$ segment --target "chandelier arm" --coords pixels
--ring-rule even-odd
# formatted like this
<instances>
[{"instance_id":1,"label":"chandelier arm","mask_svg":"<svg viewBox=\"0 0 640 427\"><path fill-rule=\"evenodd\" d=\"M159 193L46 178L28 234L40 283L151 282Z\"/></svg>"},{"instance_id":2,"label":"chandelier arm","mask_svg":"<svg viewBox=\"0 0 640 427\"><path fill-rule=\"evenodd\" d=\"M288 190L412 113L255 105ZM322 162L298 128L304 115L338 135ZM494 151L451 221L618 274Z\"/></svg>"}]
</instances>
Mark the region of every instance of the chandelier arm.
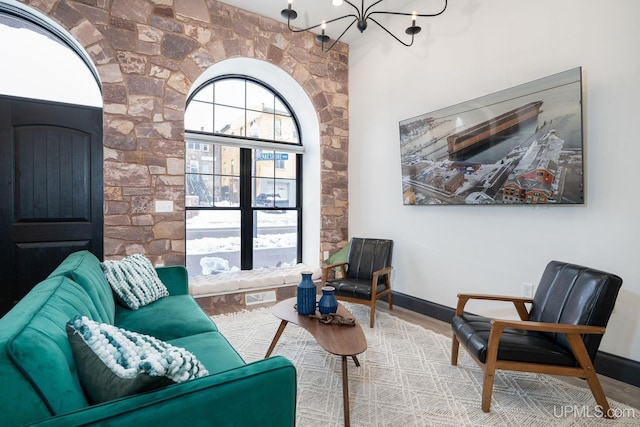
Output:
<instances>
[{"instance_id":1,"label":"chandelier arm","mask_svg":"<svg viewBox=\"0 0 640 427\"><path fill-rule=\"evenodd\" d=\"M363 17L368 17L369 15L369 10L373 7L382 2L384 0L378 0L367 7L365 11L364 6L363 4L362 18L367 19ZM345 0L343 1L347 1L347 2L349 1Z\"/></svg>"},{"instance_id":2,"label":"chandelier arm","mask_svg":"<svg viewBox=\"0 0 640 427\"><path fill-rule=\"evenodd\" d=\"M304 29L296 29L291 27L290 23L291 21L289 17L287 20L288 29L292 32L295 33L299 33L304 32L321 27L322 23L314 25ZM356 15L352 14L348 14L337 18L335 18L325 22L325 24L327 24L341 20L345 18L352 17L353 17L357 22L358 18ZM352 25L353 25L353 21L352 24L350 24L348 28Z\"/></svg>"},{"instance_id":3,"label":"chandelier arm","mask_svg":"<svg viewBox=\"0 0 640 427\"><path fill-rule=\"evenodd\" d=\"M355 9L358 14L359 15L355 18L357 19L361 19L364 18L365 13L358 8L358 7L348 0L343 0L344 2L348 4ZM374 4L380 3L383 0L379 0Z\"/></svg>"},{"instance_id":4,"label":"chandelier arm","mask_svg":"<svg viewBox=\"0 0 640 427\"><path fill-rule=\"evenodd\" d=\"M396 15L405 16L413 16L413 13L398 12L378 11L374 11L367 14L365 19L368 19L371 15L378 14ZM433 17L438 16L445 12L447 8L448 4L448 0L445 0L443 8L439 12L431 14L416 14L415 17ZM368 11L370 7L366 9Z\"/></svg>"},{"instance_id":5,"label":"chandelier arm","mask_svg":"<svg viewBox=\"0 0 640 427\"><path fill-rule=\"evenodd\" d=\"M322 48L323 52L324 53L325 53L331 50L340 40L345 33L352 27L354 23L358 22L358 17L357 17L353 15L349 15L354 17L354 19L340 35L340 36L336 38L334 42L330 45L330 47L325 50L324 51L324 46ZM324 44L324 42L323 41L323 46Z\"/></svg>"},{"instance_id":6,"label":"chandelier arm","mask_svg":"<svg viewBox=\"0 0 640 427\"><path fill-rule=\"evenodd\" d=\"M411 42L409 43L404 42L395 35L372 17L367 18L369 19L375 23L386 32L393 37L396 41L400 42L403 46L409 47L413 45L414 40L414 36L412 33L411 38Z\"/></svg>"},{"instance_id":7,"label":"chandelier arm","mask_svg":"<svg viewBox=\"0 0 640 427\"><path fill-rule=\"evenodd\" d=\"M354 22L358 20L360 18L356 15L352 14L348 14L346 15L329 20L324 23L327 24L341 20L345 18L352 17L353 17L355 21ZM353 25L353 21L349 26ZM314 28L316 28L315 27L311 27ZM315 26L317 27L318 25Z\"/></svg>"},{"instance_id":8,"label":"chandelier arm","mask_svg":"<svg viewBox=\"0 0 640 427\"><path fill-rule=\"evenodd\" d=\"M294 33L298 33L302 32L318 27L318 25L311 27L307 29L296 29L291 27L290 22L290 18L288 18L287 22L288 30Z\"/></svg>"}]
</instances>

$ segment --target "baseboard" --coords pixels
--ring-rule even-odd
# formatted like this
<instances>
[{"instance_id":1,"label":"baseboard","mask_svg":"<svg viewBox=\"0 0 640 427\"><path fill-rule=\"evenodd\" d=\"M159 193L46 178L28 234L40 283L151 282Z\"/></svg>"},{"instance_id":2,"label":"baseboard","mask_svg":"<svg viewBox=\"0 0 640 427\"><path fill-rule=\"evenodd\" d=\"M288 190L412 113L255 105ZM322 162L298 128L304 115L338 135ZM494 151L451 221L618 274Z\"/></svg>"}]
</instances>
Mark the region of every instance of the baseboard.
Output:
<instances>
[{"instance_id":1,"label":"baseboard","mask_svg":"<svg viewBox=\"0 0 640 427\"><path fill-rule=\"evenodd\" d=\"M598 351L594 364L597 372L602 375L618 380L640 388L640 362L605 352ZM398 306L445 322L450 323L455 313L455 309L450 307L397 292L393 292L393 303Z\"/></svg>"},{"instance_id":2,"label":"baseboard","mask_svg":"<svg viewBox=\"0 0 640 427\"><path fill-rule=\"evenodd\" d=\"M393 304L407 309L445 322L450 323L455 313L455 309L429 301L393 291Z\"/></svg>"},{"instance_id":3,"label":"baseboard","mask_svg":"<svg viewBox=\"0 0 640 427\"><path fill-rule=\"evenodd\" d=\"M640 388L640 362L629 359L616 355L601 351L598 351L594 364L596 372L606 376L626 383Z\"/></svg>"}]
</instances>

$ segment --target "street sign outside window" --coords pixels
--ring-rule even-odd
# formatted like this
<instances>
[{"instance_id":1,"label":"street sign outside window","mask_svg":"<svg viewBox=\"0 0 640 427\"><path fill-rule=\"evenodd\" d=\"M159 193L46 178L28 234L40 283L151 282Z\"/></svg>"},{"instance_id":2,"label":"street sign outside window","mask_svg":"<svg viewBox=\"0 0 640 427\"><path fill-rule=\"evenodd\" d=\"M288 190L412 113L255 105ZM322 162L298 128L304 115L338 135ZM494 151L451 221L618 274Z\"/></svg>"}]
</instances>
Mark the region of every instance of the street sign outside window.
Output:
<instances>
[{"instance_id":1,"label":"street sign outside window","mask_svg":"<svg viewBox=\"0 0 640 427\"><path fill-rule=\"evenodd\" d=\"M288 153L261 153L260 155L256 156L256 161L260 161L264 160L268 161L279 160L288 160Z\"/></svg>"}]
</instances>

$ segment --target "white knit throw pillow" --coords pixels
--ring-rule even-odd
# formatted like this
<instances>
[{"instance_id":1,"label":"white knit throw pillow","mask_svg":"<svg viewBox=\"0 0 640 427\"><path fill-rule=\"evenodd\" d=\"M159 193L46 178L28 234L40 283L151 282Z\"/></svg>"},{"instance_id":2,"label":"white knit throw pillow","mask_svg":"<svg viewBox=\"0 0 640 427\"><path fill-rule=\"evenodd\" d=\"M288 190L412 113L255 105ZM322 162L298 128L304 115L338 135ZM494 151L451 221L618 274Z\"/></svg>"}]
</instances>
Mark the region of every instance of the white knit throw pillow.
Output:
<instances>
[{"instance_id":1,"label":"white knit throw pillow","mask_svg":"<svg viewBox=\"0 0 640 427\"><path fill-rule=\"evenodd\" d=\"M113 290L119 302L131 309L135 310L143 306L169 295L167 288L160 280L154 267L149 259L141 254L135 254L118 261L106 261L102 263L102 268L106 278Z\"/></svg>"},{"instance_id":2,"label":"white knit throw pillow","mask_svg":"<svg viewBox=\"0 0 640 427\"><path fill-rule=\"evenodd\" d=\"M80 381L91 402L97 403L206 376L208 372L203 364L190 352L150 336L133 332L108 324L95 322L84 316L75 316L66 326Z\"/></svg>"}]
</instances>

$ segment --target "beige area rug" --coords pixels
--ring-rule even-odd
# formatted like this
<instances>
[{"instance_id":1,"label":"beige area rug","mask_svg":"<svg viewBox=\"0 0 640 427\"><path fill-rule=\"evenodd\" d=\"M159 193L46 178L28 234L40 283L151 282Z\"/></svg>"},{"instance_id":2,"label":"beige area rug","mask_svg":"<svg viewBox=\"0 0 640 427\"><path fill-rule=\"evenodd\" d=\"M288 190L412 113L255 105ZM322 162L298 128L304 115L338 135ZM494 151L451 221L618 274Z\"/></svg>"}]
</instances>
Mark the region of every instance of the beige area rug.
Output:
<instances>
[{"instance_id":1,"label":"beige area rug","mask_svg":"<svg viewBox=\"0 0 640 427\"><path fill-rule=\"evenodd\" d=\"M348 364L351 426L542 426L640 426L640 410L610 400L611 408L620 416L614 421L601 418L590 391L563 382L553 377L544 375L501 371L496 376L490 414L481 411L482 371L462 348L457 368L450 365L450 338L407 322L383 312L376 313L375 329L368 328L368 307L356 304L345 304L363 326L369 348L358 357L362 365L358 368L350 359ZM296 367L298 385L297 426L343 426L343 415L341 373L341 359L322 350L307 331L289 323L273 353L289 358ZM263 358L280 322L271 313L270 307L213 317L219 329L248 363Z\"/></svg>"}]
</instances>

